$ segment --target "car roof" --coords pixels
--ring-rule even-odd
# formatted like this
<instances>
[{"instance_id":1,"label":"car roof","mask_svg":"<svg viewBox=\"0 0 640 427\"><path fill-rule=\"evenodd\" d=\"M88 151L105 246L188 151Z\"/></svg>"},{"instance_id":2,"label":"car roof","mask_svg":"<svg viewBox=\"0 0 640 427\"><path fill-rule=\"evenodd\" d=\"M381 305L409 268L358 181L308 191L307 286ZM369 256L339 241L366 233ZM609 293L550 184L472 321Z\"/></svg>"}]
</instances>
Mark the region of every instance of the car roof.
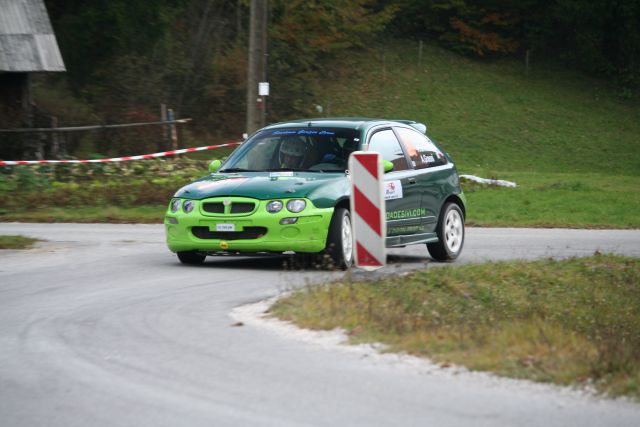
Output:
<instances>
[{"instance_id":1,"label":"car roof","mask_svg":"<svg viewBox=\"0 0 640 427\"><path fill-rule=\"evenodd\" d=\"M361 130L362 129L380 125L394 125L403 124L408 125L417 124L419 123L411 120L395 120L359 117L337 117L335 118L312 118L295 120L286 122L276 123L268 126L262 129L274 129L305 126L303 127L311 127L318 126L323 127L340 128Z\"/></svg>"}]
</instances>

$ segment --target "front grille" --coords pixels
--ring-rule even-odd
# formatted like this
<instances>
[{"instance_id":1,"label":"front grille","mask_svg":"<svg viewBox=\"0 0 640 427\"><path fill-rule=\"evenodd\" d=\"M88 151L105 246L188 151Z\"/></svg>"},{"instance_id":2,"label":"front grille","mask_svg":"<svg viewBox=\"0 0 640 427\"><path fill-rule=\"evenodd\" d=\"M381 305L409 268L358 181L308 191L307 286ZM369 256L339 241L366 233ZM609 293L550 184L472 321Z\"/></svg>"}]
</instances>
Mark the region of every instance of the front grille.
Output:
<instances>
[{"instance_id":1,"label":"front grille","mask_svg":"<svg viewBox=\"0 0 640 427\"><path fill-rule=\"evenodd\" d=\"M238 240L241 239L256 239L264 236L267 232L267 227L246 227L241 231L228 232L212 231L207 227L203 226L197 226L192 228L192 232L194 236L200 239Z\"/></svg>"},{"instance_id":2,"label":"front grille","mask_svg":"<svg viewBox=\"0 0 640 427\"><path fill-rule=\"evenodd\" d=\"M208 202L203 204L203 209L205 212L212 213L224 213L224 206L222 202Z\"/></svg>"},{"instance_id":3,"label":"front grille","mask_svg":"<svg viewBox=\"0 0 640 427\"><path fill-rule=\"evenodd\" d=\"M255 202L232 202L228 212L230 214L236 214L251 213L255 208ZM225 207L223 202L205 202L202 206L203 211L208 213L217 214L225 214Z\"/></svg>"},{"instance_id":4,"label":"front grille","mask_svg":"<svg viewBox=\"0 0 640 427\"><path fill-rule=\"evenodd\" d=\"M229 211L233 214L248 213L253 211L255 207L255 204L251 202L233 202L231 206L231 211Z\"/></svg>"}]
</instances>

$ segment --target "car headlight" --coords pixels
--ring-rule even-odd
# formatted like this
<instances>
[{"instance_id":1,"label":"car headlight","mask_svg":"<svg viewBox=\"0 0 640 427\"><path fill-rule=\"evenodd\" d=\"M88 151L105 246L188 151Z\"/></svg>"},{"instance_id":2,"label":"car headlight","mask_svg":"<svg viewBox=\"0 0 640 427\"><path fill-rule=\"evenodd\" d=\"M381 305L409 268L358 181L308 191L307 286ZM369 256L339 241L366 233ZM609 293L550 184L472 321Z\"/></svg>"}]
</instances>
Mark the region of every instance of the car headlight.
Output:
<instances>
[{"instance_id":1,"label":"car headlight","mask_svg":"<svg viewBox=\"0 0 640 427\"><path fill-rule=\"evenodd\" d=\"M173 199L171 203L171 211L175 213L176 212L179 210L181 204L181 200L179 199Z\"/></svg>"},{"instance_id":2,"label":"car headlight","mask_svg":"<svg viewBox=\"0 0 640 427\"><path fill-rule=\"evenodd\" d=\"M194 202L190 200L186 200L183 205L183 209L185 213L189 213L193 210L194 206Z\"/></svg>"},{"instance_id":3,"label":"car headlight","mask_svg":"<svg viewBox=\"0 0 640 427\"><path fill-rule=\"evenodd\" d=\"M293 199L289 201L288 201L286 206L289 211L293 213L297 213L300 212L306 208L306 203L304 200L298 199Z\"/></svg>"},{"instance_id":4,"label":"car headlight","mask_svg":"<svg viewBox=\"0 0 640 427\"><path fill-rule=\"evenodd\" d=\"M276 213L283 209L283 203L280 201L272 201L267 204L266 208L269 213Z\"/></svg>"}]
</instances>

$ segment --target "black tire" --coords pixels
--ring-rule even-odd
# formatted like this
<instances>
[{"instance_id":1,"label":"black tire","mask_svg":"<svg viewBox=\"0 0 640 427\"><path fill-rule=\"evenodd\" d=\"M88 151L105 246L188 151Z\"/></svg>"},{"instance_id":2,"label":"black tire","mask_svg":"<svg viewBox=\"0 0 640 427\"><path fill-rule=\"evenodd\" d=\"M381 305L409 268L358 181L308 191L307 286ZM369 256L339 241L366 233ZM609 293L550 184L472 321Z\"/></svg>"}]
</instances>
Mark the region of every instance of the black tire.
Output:
<instances>
[{"instance_id":1,"label":"black tire","mask_svg":"<svg viewBox=\"0 0 640 427\"><path fill-rule=\"evenodd\" d=\"M185 264L194 265L199 265L203 263L206 257L206 255L200 252L194 251L184 251L176 253L181 263Z\"/></svg>"},{"instance_id":2,"label":"black tire","mask_svg":"<svg viewBox=\"0 0 640 427\"><path fill-rule=\"evenodd\" d=\"M323 254L323 259L329 261L331 267L338 269L345 269L350 268L353 264L353 258L354 254L353 247L353 237L351 229L351 218L349 210L342 208L336 208L331 220L329 229L326 247ZM345 239L349 239L349 243L345 243Z\"/></svg>"},{"instance_id":3,"label":"black tire","mask_svg":"<svg viewBox=\"0 0 640 427\"><path fill-rule=\"evenodd\" d=\"M427 248L430 255L437 261L453 261L458 257L462 250L465 236L464 215L460 207L455 203L446 203L443 207L439 218L436 231L439 239L437 243L428 243Z\"/></svg>"}]
</instances>

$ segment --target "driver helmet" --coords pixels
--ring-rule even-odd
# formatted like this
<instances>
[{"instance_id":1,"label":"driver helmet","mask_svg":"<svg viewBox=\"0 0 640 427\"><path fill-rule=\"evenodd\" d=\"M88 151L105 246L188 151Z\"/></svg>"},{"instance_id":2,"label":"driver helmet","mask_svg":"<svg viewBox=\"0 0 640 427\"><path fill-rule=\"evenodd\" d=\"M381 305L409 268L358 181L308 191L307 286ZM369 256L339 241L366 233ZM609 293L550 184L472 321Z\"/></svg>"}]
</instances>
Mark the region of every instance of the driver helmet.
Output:
<instances>
[{"instance_id":1,"label":"driver helmet","mask_svg":"<svg viewBox=\"0 0 640 427\"><path fill-rule=\"evenodd\" d=\"M297 137L295 138L289 138L284 140L280 145L279 160L281 167L300 168L305 160L305 142Z\"/></svg>"}]
</instances>

